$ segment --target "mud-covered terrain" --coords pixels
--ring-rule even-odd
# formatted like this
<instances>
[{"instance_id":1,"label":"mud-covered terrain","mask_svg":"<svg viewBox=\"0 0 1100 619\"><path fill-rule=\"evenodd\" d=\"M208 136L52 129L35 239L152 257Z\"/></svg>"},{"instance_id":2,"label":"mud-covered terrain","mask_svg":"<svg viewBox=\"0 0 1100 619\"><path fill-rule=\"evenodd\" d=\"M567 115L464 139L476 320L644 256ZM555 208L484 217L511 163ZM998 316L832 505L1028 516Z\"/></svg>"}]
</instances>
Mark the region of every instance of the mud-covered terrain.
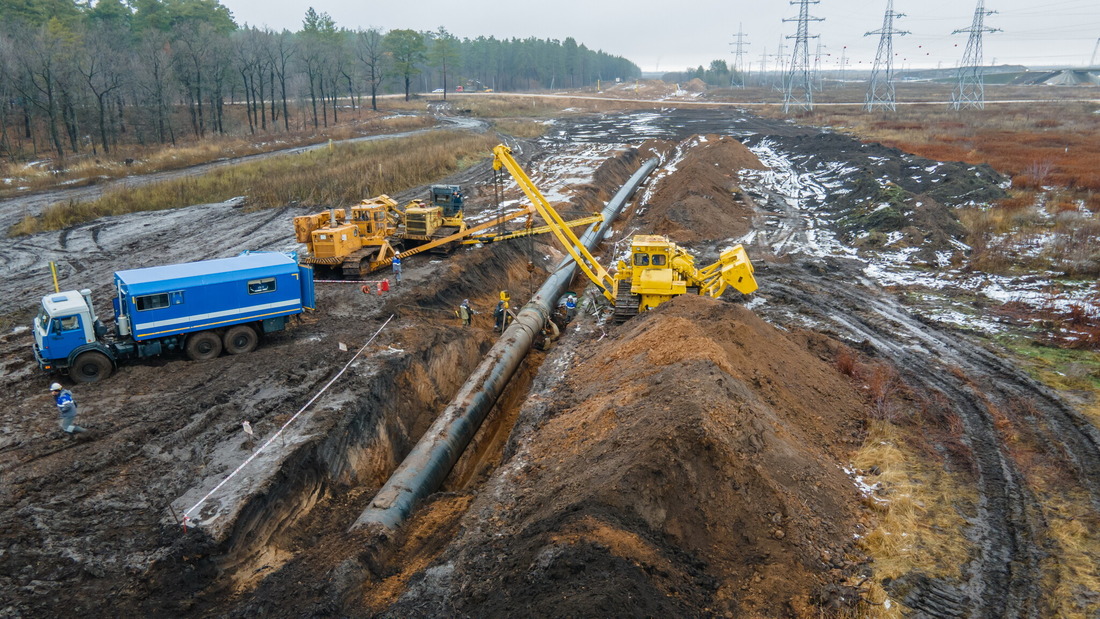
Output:
<instances>
[{"instance_id":1,"label":"mud-covered terrain","mask_svg":"<svg viewBox=\"0 0 1100 619\"><path fill-rule=\"evenodd\" d=\"M865 273L876 248L905 245L920 264L962 250L951 207L998 196L1003 179L985 168L923 160L878 145L734 112L666 109L560 120L546 137L522 151L537 183L565 213L590 213L651 153L662 162L605 247L606 264L635 233L665 233L709 263L723 247L742 241L755 262L761 289L752 299L683 297L615 328L584 312L549 352L534 352L445 487L400 530L382 539L347 529L494 341L490 309L503 288L520 304L561 255L547 237L459 250L447 258L409 259L404 282L388 295L363 295L356 286L335 284L319 289L318 309L250 354L196 364L172 357L128 365L106 382L75 389L87 436L62 437L46 386L52 379L35 368L26 329L0 337L4 407L0 411L0 616L242 616L816 616L854 611L874 566L854 542L876 525L849 464L877 404L834 361L848 347L897 369L907 386L925 396L929 439L955 470L970 475L980 497L968 520L969 561L954 579L930 578L920 564L889 586L893 601L932 616L1036 617L1051 614L1043 515L1019 465L1007 452L995 410L1027 403L1037 441L1100 506L1100 436L1075 408L1007 362L949 328L918 316ZM1 252L12 268L5 312L27 311L49 282L29 260L62 253L71 258L62 286L89 286L101 293L114 269L230 255L241 249L292 249L291 209L246 213L227 205L202 205L183 210L106 219L63 232L29 237ZM488 206L486 165L456 177ZM481 311L466 330L452 313L463 297ZM962 429L956 443L935 431L936 424ZM219 487L262 443L265 452ZM249 420L259 440L249 441L240 424Z\"/></svg>"}]
</instances>

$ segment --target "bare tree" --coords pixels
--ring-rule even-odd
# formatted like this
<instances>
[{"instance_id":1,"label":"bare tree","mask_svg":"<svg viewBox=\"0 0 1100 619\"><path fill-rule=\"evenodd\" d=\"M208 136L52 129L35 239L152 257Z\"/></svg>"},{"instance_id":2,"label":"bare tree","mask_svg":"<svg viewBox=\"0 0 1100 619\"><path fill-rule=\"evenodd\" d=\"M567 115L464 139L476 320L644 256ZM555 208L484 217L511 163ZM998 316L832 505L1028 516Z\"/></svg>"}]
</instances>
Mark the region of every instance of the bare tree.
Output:
<instances>
[{"instance_id":1,"label":"bare tree","mask_svg":"<svg viewBox=\"0 0 1100 619\"><path fill-rule=\"evenodd\" d=\"M45 114L51 141L59 159L64 158L64 152L57 126L61 113L57 80L63 58L64 38L69 31L55 19L36 29L22 29L17 32L12 51L12 59L19 70L21 79L14 80L12 84L23 98Z\"/></svg>"},{"instance_id":2,"label":"bare tree","mask_svg":"<svg viewBox=\"0 0 1100 619\"><path fill-rule=\"evenodd\" d=\"M138 44L138 51L143 62L137 63L135 75L139 92L154 110L157 138L160 143L170 142L175 145L175 135L169 112L169 99L170 87L169 78L171 63L171 47L166 38L160 31L148 30Z\"/></svg>"},{"instance_id":3,"label":"bare tree","mask_svg":"<svg viewBox=\"0 0 1100 619\"><path fill-rule=\"evenodd\" d=\"M446 101L448 89L448 68L453 67L459 58L459 41L441 25L433 35L430 56L431 63L441 70L443 89L443 97Z\"/></svg>"},{"instance_id":4,"label":"bare tree","mask_svg":"<svg viewBox=\"0 0 1100 619\"><path fill-rule=\"evenodd\" d=\"M124 52L120 45L124 41L117 30L103 23L92 25L85 35L83 53L78 55L76 64L77 70L83 78L96 103L99 138L104 153L110 153L108 137L108 119L107 110L110 102L109 95L123 86L125 69L124 62Z\"/></svg>"},{"instance_id":5,"label":"bare tree","mask_svg":"<svg viewBox=\"0 0 1100 619\"><path fill-rule=\"evenodd\" d=\"M377 96L379 87L387 73L388 65L388 58L383 43L383 36L379 28L372 27L367 30L360 30L356 32L354 48L356 58L363 64L365 77L371 93L371 109L377 112Z\"/></svg>"},{"instance_id":6,"label":"bare tree","mask_svg":"<svg viewBox=\"0 0 1100 619\"><path fill-rule=\"evenodd\" d=\"M268 48L268 55L273 76L272 87L274 92L274 80L278 80L282 105L282 113L285 130L289 130L289 118L287 98L287 84L291 62L297 52L297 48L293 34L285 29L277 34L270 34L270 44ZM274 95L272 96L272 117L275 121Z\"/></svg>"}]
</instances>

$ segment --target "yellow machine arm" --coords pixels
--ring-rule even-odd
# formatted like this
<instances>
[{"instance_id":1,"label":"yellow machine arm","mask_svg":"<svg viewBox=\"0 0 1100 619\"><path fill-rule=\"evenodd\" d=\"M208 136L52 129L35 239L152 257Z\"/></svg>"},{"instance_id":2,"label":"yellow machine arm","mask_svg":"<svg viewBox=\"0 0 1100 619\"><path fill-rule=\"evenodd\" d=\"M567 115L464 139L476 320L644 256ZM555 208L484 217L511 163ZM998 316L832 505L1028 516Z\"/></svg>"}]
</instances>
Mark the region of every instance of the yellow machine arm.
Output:
<instances>
[{"instance_id":1,"label":"yellow machine arm","mask_svg":"<svg viewBox=\"0 0 1100 619\"><path fill-rule=\"evenodd\" d=\"M754 277L754 269L743 246L739 244L722 252L717 262L698 270L695 277L699 280L700 294L716 298L722 295L727 286L731 286L743 294L750 294L759 288Z\"/></svg>"},{"instance_id":2,"label":"yellow machine arm","mask_svg":"<svg viewBox=\"0 0 1100 619\"><path fill-rule=\"evenodd\" d=\"M512 156L510 149L504 145L498 145L493 150L494 155L493 168L498 171L503 167L510 173L562 245L590 280L600 287L605 297L613 303L615 299L616 281L595 259L557 212L553 208Z\"/></svg>"},{"instance_id":3,"label":"yellow machine arm","mask_svg":"<svg viewBox=\"0 0 1100 619\"><path fill-rule=\"evenodd\" d=\"M402 259L466 237L519 217L532 215L535 211L531 206L523 209L499 216L473 227L416 247L395 255ZM372 263L372 270L392 264L393 257Z\"/></svg>"},{"instance_id":4,"label":"yellow machine arm","mask_svg":"<svg viewBox=\"0 0 1100 619\"><path fill-rule=\"evenodd\" d=\"M548 225L531 227L529 222L527 227L509 232L477 235L461 242L466 244L488 243L534 235L543 234L552 231L552 226ZM565 221L565 225L571 228L596 223L602 222L604 218L602 214L596 214L592 216Z\"/></svg>"}]
</instances>

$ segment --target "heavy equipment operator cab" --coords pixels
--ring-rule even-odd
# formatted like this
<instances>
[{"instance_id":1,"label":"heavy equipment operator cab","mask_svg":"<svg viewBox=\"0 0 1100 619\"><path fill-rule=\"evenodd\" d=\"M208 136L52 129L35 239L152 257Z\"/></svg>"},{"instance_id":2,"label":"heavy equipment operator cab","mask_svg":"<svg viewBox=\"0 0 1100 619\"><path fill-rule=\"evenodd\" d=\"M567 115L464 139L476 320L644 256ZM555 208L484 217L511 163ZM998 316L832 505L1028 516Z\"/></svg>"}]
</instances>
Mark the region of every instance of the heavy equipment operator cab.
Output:
<instances>
[{"instance_id":1,"label":"heavy equipment operator cab","mask_svg":"<svg viewBox=\"0 0 1100 619\"><path fill-rule=\"evenodd\" d=\"M60 292L43 297L39 312L34 322L35 354L40 366L49 370L50 360L66 360L71 352L79 347L96 342L97 330L106 331L95 318L90 300L90 290Z\"/></svg>"},{"instance_id":2,"label":"heavy equipment operator cab","mask_svg":"<svg viewBox=\"0 0 1100 619\"><path fill-rule=\"evenodd\" d=\"M443 208L443 217L448 219L461 216L464 206L464 198L459 185L432 185L430 189L430 194L431 205Z\"/></svg>"},{"instance_id":3,"label":"heavy equipment operator cab","mask_svg":"<svg viewBox=\"0 0 1100 619\"><path fill-rule=\"evenodd\" d=\"M637 235L632 239L630 269L619 269L623 274L630 273L631 289L633 293L642 295L642 308L655 307L669 296L686 293L686 283L676 276L671 266L674 259L685 260L691 258L680 255L679 248L662 236L656 235Z\"/></svg>"}]
</instances>

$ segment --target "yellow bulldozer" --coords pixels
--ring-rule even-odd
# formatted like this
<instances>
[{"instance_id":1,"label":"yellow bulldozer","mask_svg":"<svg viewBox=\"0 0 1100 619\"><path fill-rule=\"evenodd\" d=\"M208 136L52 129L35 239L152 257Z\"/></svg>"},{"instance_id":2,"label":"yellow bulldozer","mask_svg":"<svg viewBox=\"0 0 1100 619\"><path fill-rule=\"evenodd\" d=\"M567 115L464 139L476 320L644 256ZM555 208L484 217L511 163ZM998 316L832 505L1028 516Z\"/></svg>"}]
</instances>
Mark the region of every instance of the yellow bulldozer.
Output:
<instances>
[{"instance_id":1,"label":"yellow bulldozer","mask_svg":"<svg viewBox=\"0 0 1100 619\"><path fill-rule=\"evenodd\" d=\"M461 210L448 213L440 205L424 206L415 201L403 212L396 201L385 194L364 201L347 209L330 209L315 214L294 217L296 240L307 247L298 261L349 279L357 279L366 274L391 264L395 256L403 258L458 241L520 217L533 215L534 209L528 207L498 216L472 227L466 227ZM426 234L409 234L410 226L413 231Z\"/></svg>"},{"instance_id":2,"label":"yellow bulldozer","mask_svg":"<svg viewBox=\"0 0 1100 619\"><path fill-rule=\"evenodd\" d=\"M721 252L718 261L698 269L692 254L660 235L637 235L632 238L630 261L619 261L614 275L600 265L538 189L516 161L507 146L499 145L494 148L494 170L506 169L525 193L560 243L582 270L614 307L615 321L624 321L640 312L653 308L679 295L689 293L718 298L729 286L745 295L757 290L753 267L743 247L739 244Z\"/></svg>"},{"instance_id":3,"label":"yellow bulldozer","mask_svg":"<svg viewBox=\"0 0 1100 619\"><path fill-rule=\"evenodd\" d=\"M363 201L347 210L334 208L317 214L294 217L296 240L306 245L306 253L300 257L300 262L327 269L350 278L358 278L364 274L391 263L397 251L389 240L396 232L402 216L396 201L385 194Z\"/></svg>"}]
</instances>

